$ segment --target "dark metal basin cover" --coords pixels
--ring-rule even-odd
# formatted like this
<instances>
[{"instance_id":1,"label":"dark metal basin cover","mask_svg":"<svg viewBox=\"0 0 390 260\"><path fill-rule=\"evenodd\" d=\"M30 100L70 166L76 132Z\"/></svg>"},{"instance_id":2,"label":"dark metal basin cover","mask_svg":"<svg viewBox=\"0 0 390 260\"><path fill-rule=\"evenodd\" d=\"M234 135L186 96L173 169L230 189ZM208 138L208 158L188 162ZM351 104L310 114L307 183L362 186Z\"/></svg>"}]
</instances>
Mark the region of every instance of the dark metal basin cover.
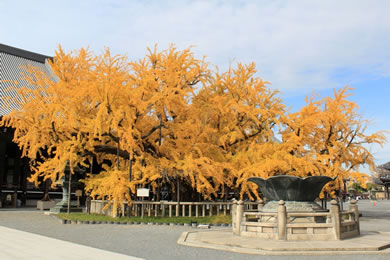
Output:
<instances>
[{"instance_id":1,"label":"dark metal basin cover","mask_svg":"<svg viewBox=\"0 0 390 260\"><path fill-rule=\"evenodd\" d=\"M291 176L279 175L280 176L275 176L265 179L258 177L252 177L247 180L257 184L264 195L268 200L274 200L297 201L314 201L319 195L324 185L331 181L337 179L326 176L312 176L304 178L299 177L295 176Z\"/></svg>"}]
</instances>

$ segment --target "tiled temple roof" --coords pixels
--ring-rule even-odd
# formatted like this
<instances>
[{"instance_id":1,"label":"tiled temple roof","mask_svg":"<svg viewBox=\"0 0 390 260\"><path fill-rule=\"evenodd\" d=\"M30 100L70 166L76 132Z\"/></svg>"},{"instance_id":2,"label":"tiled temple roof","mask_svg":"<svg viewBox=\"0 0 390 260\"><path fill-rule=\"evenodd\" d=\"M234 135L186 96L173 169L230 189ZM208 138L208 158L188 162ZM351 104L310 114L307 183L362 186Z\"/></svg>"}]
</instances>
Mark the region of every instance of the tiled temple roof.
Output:
<instances>
[{"instance_id":1,"label":"tiled temple roof","mask_svg":"<svg viewBox=\"0 0 390 260\"><path fill-rule=\"evenodd\" d=\"M386 163L378 166L376 167L380 168L390 171L390 161Z\"/></svg>"},{"instance_id":2,"label":"tiled temple roof","mask_svg":"<svg viewBox=\"0 0 390 260\"><path fill-rule=\"evenodd\" d=\"M14 90L10 90L10 86L15 86L15 82L18 82L18 86L24 86L28 85L26 81L21 79L21 74L24 68L29 65L39 68L48 74L51 74L51 70L47 61L48 59L52 59L52 57L47 56L12 47L0 43L0 116L7 115L13 110L19 108L16 103L9 106L5 105L5 97L10 97L14 98L21 99L18 93ZM34 86L30 85L29 88L34 88Z\"/></svg>"}]
</instances>

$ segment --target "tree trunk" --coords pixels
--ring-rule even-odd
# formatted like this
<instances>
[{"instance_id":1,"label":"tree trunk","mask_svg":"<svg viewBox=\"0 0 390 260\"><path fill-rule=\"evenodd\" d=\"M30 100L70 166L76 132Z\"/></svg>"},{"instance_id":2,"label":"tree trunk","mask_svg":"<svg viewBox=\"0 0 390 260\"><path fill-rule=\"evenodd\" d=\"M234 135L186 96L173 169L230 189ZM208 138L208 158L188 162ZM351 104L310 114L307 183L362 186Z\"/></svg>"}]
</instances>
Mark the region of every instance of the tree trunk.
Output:
<instances>
[{"instance_id":1,"label":"tree trunk","mask_svg":"<svg viewBox=\"0 0 390 260\"><path fill-rule=\"evenodd\" d=\"M180 202L180 185L179 178L177 178L177 202Z\"/></svg>"},{"instance_id":2,"label":"tree trunk","mask_svg":"<svg viewBox=\"0 0 390 260\"><path fill-rule=\"evenodd\" d=\"M70 213L71 197L71 188L72 174L70 170L69 172L69 176L68 191L69 195L68 198L67 213L68 214Z\"/></svg>"},{"instance_id":3,"label":"tree trunk","mask_svg":"<svg viewBox=\"0 0 390 260\"><path fill-rule=\"evenodd\" d=\"M91 160L90 173L93 174L94 159L94 158L92 155L91 158L92 156Z\"/></svg>"},{"instance_id":4,"label":"tree trunk","mask_svg":"<svg viewBox=\"0 0 390 260\"><path fill-rule=\"evenodd\" d=\"M119 170L119 158L120 144L118 139L117 150L117 163L116 161L117 170ZM131 161L131 158L130 159Z\"/></svg>"},{"instance_id":5,"label":"tree trunk","mask_svg":"<svg viewBox=\"0 0 390 260\"><path fill-rule=\"evenodd\" d=\"M50 200L49 193L50 179L47 179L44 184L44 195L42 199L42 201L48 201Z\"/></svg>"},{"instance_id":6,"label":"tree trunk","mask_svg":"<svg viewBox=\"0 0 390 260\"><path fill-rule=\"evenodd\" d=\"M160 186L161 184L160 179L157 179L157 185L158 183L156 190L156 201L160 201Z\"/></svg>"}]
</instances>

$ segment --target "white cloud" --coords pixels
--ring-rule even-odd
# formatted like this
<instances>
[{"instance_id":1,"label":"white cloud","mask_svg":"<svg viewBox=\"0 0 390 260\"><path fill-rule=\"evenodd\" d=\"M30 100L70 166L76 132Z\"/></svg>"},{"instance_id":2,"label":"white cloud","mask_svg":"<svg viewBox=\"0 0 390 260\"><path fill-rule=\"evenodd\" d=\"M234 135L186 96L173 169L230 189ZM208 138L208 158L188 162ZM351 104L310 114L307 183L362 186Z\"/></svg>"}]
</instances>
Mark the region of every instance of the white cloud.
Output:
<instances>
[{"instance_id":1,"label":"white cloud","mask_svg":"<svg viewBox=\"0 0 390 260\"><path fill-rule=\"evenodd\" d=\"M256 62L259 68L259 74L279 89L287 91L297 89L317 89L347 85L353 79L346 77L336 80L331 75L338 70L347 68L355 75L359 75L363 71L365 75L389 76L390 66L390 1L358 1L353 1L146 1L70 1L66 2L46 1L2 2L0 6L3 11L1 21L3 25L0 33L1 41L28 49L50 54L59 42L69 49L90 45L92 50L102 50L104 46L108 46L118 53L126 52L132 58L141 57L146 53L146 46L152 46L157 42L163 49L171 43L176 43L180 49L196 44L195 52L198 56L207 55L209 60L225 69L231 61Z\"/></svg>"},{"instance_id":2,"label":"white cloud","mask_svg":"<svg viewBox=\"0 0 390 260\"><path fill-rule=\"evenodd\" d=\"M273 82L278 89L315 88L333 87L338 84L344 85L348 83L335 82L330 75L339 69L348 68L352 71L388 75L389 59L389 50L390 38L387 34L390 30L390 5L385 2L380 3L351 1L341 2L320 2L306 1L274 2L242 2L241 6L220 2L202 1L160 9L156 12L142 12L143 16L136 16L131 19L138 25L131 31L141 38L132 39L132 34L127 35L128 42L138 50L142 50L145 45L152 45L155 41L166 47L171 42L177 43L181 48L191 44L196 44L198 53L209 55L210 59L224 68L232 60L248 62L253 60L258 64L262 77Z\"/></svg>"}]
</instances>

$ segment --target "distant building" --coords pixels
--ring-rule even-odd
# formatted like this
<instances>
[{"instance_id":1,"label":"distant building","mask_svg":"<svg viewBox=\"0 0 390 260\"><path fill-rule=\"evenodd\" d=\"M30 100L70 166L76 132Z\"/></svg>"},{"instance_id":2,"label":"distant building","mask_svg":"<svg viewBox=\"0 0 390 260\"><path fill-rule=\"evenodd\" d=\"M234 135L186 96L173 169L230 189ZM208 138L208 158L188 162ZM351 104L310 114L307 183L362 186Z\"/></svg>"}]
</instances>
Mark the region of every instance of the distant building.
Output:
<instances>
[{"instance_id":1,"label":"distant building","mask_svg":"<svg viewBox=\"0 0 390 260\"><path fill-rule=\"evenodd\" d=\"M390 199L389 193L390 179L390 162L387 162L387 163L380 165L375 168L375 172L372 176L372 182L377 185L385 187L384 188L384 198L386 199Z\"/></svg>"},{"instance_id":2,"label":"distant building","mask_svg":"<svg viewBox=\"0 0 390 260\"><path fill-rule=\"evenodd\" d=\"M32 206L36 200L43 198L43 187L35 188L33 184L28 182L26 178L30 175L29 162L27 158L21 158L21 152L15 143L12 142L13 134L13 129L2 127L0 130L0 200L2 206L15 206L18 204L28 205L30 202ZM7 115L14 109L18 109L16 104L9 106L5 105L5 97L10 96L14 98L20 98L15 90L10 90L9 87L14 86L16 81L20 87L28 84L20 78L24 66L31 65L37 67L49 74L51 70L48 63L48 59L53 59L51 57L35 53L5 45L0 44L0 117ZM34 88L34 85L29 87Z\"/></svg>"}]
</instances>

